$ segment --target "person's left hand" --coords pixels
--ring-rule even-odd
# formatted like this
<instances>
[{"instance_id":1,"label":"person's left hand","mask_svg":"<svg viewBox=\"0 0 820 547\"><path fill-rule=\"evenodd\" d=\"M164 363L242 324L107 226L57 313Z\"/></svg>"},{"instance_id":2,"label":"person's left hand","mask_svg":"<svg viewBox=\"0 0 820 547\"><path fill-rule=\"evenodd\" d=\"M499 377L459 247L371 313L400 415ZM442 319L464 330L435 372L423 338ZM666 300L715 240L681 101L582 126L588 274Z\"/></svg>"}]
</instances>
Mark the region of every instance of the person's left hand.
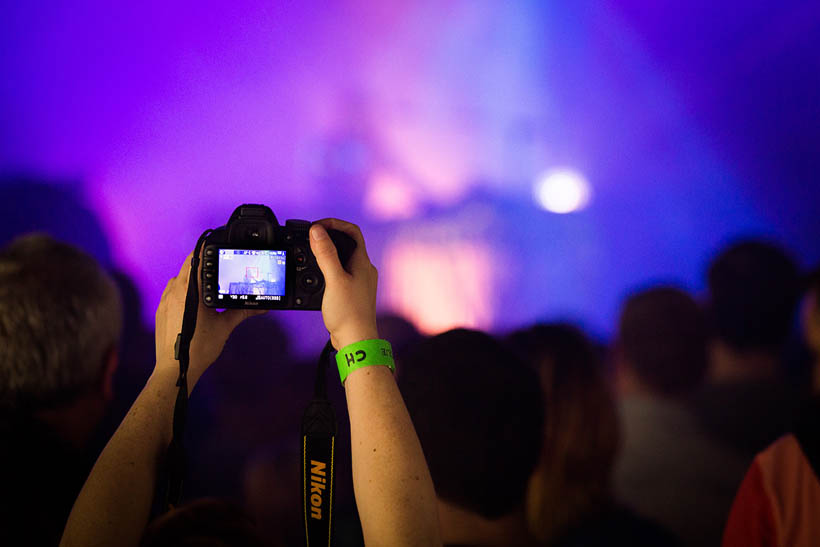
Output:
<instances>
[{"instance_id":1,"label":"person's left hand","mask_svg":"<svg viewBox=\"0 0 820 547\"><path fill-rule=\"evenodd\" d=\"M189 390L192 390L195 384L204 371L218 358L228 337L235 327L245 319L266 312L259 310L227 310L221 313L212 308L205 307L200 299L198 303L198 310L196 326L189 353L190 357L188 375ZM179 371L179 365L174 355L175 351L174 346L181 329L193 253L190 253L184 262L178 275L168 282L156 312L156 359L155 372L167 372L176 376Z\"/></svg>"}]
</instances>

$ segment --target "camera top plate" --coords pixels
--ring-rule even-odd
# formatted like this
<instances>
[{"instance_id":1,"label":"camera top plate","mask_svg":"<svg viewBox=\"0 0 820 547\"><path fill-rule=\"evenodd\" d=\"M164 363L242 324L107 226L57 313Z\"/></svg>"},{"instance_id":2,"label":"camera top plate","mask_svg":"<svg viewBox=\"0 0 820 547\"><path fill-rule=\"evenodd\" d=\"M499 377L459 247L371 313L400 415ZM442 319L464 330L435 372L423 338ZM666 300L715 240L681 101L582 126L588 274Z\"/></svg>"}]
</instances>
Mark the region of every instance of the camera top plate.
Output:
<instances>
[{"instance_id":1,"label":"camera top plate","mask_svg":"<svg viewBox=\"0 0 820 547\"><path fill-rule=\"evenodd\" d=\"M236 208L226 226L215 229L204 241L201 280L202 300L206 307L238 309L283 309L320 310L324 291L324 279L309 245L309 230L312 223L304 220L290 219L281 227L271 209L263 205L246 204ZM336 248L341 263L346 266L356 247L355 240L343 232L331 229L327 231ZM248 265L244 279L230 278L229 288L219 284L228 284L224 274L220 279L220 263L229 258L241 263L238 268Z\"/></svg>"}]
</instances>

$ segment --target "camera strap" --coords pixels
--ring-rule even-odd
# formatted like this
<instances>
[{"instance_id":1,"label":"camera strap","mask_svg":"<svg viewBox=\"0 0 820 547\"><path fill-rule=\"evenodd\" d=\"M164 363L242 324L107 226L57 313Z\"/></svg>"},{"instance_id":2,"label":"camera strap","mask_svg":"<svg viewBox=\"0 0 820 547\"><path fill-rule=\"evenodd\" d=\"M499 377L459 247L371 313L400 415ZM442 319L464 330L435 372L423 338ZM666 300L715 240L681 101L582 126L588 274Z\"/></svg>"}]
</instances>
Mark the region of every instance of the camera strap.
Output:
<instances>
[{"instance_id":1,"label":"camera strap","mask_svg":"<svg viewBox=\"0 0 820 547\"><path fill-rule=\"evenodd\" d=\"M169 510L179 504L186 467L186 455L183 442L187 417L188 397L189 393L187 376L189 365L189 356L190 344L195 332L199 304L198 273L201 249L205 240L212 230L206 230L200 237L197 243L192 257L181 331L178 335L175 345L175 357L179 362L180 371L177 383L179 388L174 409L172 439L167 450L166 463L167 485L166 483L164 510Z\"/></svg>"},{"instance_id":2,"label":"camera strap","mask_svg":"<svg viewBox=\"0 0 820 547\"><path fill-rule=\"evenodd\" d=\"M327 395L327 374L328 364L334 351L332 344L328 340L318 361L314 390L314 397L305 410L302 421L302 490L306 545L330 545L332 534L333 491L335 472L334 462L337 425L335 413Z\"/></svg>"}]
</instances>

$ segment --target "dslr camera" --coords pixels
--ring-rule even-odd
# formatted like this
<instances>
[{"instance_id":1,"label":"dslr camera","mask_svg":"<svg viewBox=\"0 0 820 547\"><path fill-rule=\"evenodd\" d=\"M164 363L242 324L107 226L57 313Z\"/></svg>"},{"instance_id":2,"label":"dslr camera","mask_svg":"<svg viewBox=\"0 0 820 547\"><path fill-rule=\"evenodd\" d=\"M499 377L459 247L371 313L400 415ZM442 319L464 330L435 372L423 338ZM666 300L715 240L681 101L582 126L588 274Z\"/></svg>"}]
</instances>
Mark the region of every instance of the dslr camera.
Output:
<instances>
[{"instance_id":1,"label":"dslr camera","mask_svg":"<svg viewBox=\"0 0 820 547\"><path fill-rule=\"evenodd\" d=\"M206 238L203 244L201 275L202 301L206 307L232 309L283 309L320 310L325 286L324 279L309 245L309 230L312 222L301 220L287 220L284 226L280 226L272 210L265 205L245 204L236 208L225 226L215 229ZM327 230L336 247L341 263L345 265L355 249L355 241L346 234L336 230Z\"/></svg>"}]
</instances>

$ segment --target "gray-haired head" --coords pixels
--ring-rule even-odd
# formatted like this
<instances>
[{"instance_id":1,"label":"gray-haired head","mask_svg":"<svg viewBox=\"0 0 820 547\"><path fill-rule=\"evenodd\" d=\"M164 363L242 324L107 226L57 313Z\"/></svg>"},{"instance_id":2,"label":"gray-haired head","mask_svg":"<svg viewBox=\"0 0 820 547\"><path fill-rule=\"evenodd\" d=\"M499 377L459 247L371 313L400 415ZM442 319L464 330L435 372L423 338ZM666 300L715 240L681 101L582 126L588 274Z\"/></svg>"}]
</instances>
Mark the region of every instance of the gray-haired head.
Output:
<instances>
[{"instance_id":1,"label":"gray-haired head","mask_svg":"<svg viewBox=\"0 0 820 547\"><path fill-rule=\"evenodd\" d=\"M119 292L115 284L94 259L80 250L42 234L31 234L16 239L0 251L0 405L9 408L38 408L55 406L68 402L98 385L106 356L118 343L122 326L122 307Z\"/></svg>"}]
</instances>

